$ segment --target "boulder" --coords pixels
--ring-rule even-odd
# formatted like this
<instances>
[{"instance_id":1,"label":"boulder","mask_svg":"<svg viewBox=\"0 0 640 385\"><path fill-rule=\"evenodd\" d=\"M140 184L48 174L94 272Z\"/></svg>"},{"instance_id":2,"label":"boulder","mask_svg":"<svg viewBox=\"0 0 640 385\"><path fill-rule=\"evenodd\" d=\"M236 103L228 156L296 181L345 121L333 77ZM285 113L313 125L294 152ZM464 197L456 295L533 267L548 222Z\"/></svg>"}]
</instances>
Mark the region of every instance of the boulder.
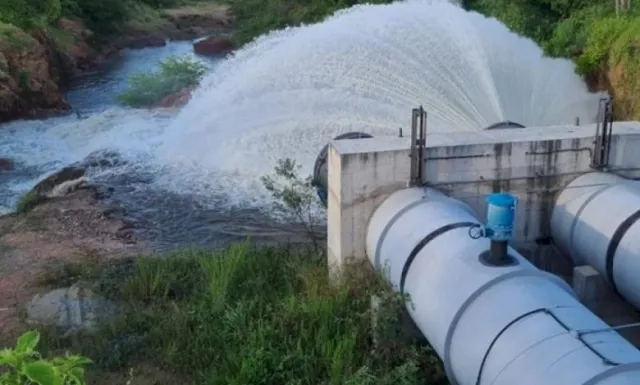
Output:
<instances>
[{"instance_id":1,"label":"boulder","mask_svg":"<svg viewBox=\"0 0 640 385\"><path fill-rule=\"evenodd\" d=\"M147 34L149 35L131 36L126 38L124 44L128 48L135 49L139 49L149 47L159 47L167 45L165 36L153 34Z\"/></svg>"},{"instance_id":2,"label":"boulder","mask_svg":"<svg viewBox=\"0 0 640 385\"><path fill-rule=\"evenodd\" d=\"M115 314L115 304L95 294L92 290L74 285L67 288L59 288L46 293L35 295L26 305L27 323L55 326L67 332L74 332L94 329L99 321L107 320Z\"/></svg>"},{"instance_id":3,"label":"boulder","mask_svg":"<svg viewBox=\"0 0 640 385\"><path fill-rule=\"evenodd\" d=\"M38 183L32 190L40 197L50 197L57 187L65 183L79 180L83 178L86 172L84 168L75 166L68 166L52 174Z\"/></svg>"},{"instance_id":4,"label":"boulder","mask_svg":"<svg viewBox=\"0 0 640 385\"><path fill-rule=\"evenodd\" d=\"M195 87L185 87L176 93L168 95L163 98L152 107L165 108L180 107L186 105L189 101L191 97L191 94Z\"/></svg>"},{"instance_id":5,"label":"boulder","mask_svg":"<svg viewBox=\"0 0 640 385\"><path fill-rule=\"evenodd\" d=\"M0 172L12 171L14 169L15 165L15 164L11 159L7 158L0 158Z\"/></svg>"},{"instance_id":6,"label":"boulder","mask_svg":"<svg viewBox=\"0 0 640 385\"><path fill-rule=\"evenodd\" d=\"M231 37L227 35L221 35L219 36L212 36L198 41L193 44L194 52L197 54L207 56L221 56L230 53L235 49L235 45Z\"/></svg>"}]
</instances>

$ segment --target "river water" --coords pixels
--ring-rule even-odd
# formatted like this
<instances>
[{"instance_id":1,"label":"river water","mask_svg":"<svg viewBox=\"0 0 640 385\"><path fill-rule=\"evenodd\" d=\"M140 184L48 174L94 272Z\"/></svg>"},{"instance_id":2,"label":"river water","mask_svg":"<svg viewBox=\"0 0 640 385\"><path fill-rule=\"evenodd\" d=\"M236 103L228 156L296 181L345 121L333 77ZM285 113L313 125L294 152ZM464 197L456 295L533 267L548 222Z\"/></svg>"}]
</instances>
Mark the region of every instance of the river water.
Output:
<instances>
[{"instance_id":1,"label":"river water","mask_svg":"<svg viewBox=\"0 0 640 385\"><path fill-rule=\"evenodd\" d=\"M95 151L116 151L125 162L115 167L91 170L90 177L95 183L113 188L112 201L126 207L129 217L162 249L185 245L210 246L250 236L257 240L291 239L291 228L273 220L273 200L262 184L261 177L272 172L279 158L292 158L301 164L301 176L310 173L319 150L334 136L354 130L375 135L396 135L399 127L408 129L411 109L423 104L428 114L430 132L477 131L506 119L531 127L595 121L600 95L590 93L569 60L547 58L534 42L513 33L498 21L464 9L446 0L407 0L385 5L359 5L336 13L321 23L276 31L262 36L224 60L207 62L212 68L187 105L179 110L137 110L120 107L113 102L132 73L152 70L159 60L172 54L185 55L191 53L191 43L174 43L162 48L127 51L104 72L85 76L69 93L69 99L82 118L75 115L41 121L17 121L0 128L0 155L17 160L17 171L0 176L0 205L10 211L17 198L47 173L84 158Z\"/></svg>"},{"instance_id":2,"label":"river water","mask_svg":"<svg viewBox=\"0 0 640 385\"><path fill-rule=\"evenodd\" d=\"M200 194L191 193L188 189L175 190L170 188L172 175L153 167L144 160L162 131L179 113L174 109L150 111L129 109L118 105L116 99L128 87L128 78L133 74L157 69L160 61L171 56L193 56L191 42L171 42L167 46L124 51L99 71L85 74L74 81L66 96L77 114L41 120L22 120L0 125L0 158L5 157L16 160L16 169L10 172L0 173L0 213L13 211L20 196L31 189L42 178L66 165L80 161L93 152L114 149L127 164L123 166L88 170L91 182L113 191L106 203L119 205L125 210L127 219L134 224L143 237L152 240L158 249L165 250L187 246L219 246L248 237L265 242L286 239L299 232L287 226L273 222L265 211L213 200ZM193 57L206 63L214 72L221 60Z\"/></svg>"}]
</instances>

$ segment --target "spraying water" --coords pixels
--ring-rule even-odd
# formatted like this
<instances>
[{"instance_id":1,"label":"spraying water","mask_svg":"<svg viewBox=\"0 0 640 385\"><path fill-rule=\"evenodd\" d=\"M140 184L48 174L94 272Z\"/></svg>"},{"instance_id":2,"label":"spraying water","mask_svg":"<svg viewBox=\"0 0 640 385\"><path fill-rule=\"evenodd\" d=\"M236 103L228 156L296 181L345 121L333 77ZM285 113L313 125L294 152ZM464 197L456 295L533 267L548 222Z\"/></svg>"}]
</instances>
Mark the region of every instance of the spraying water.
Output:
<instances>
[{"instance_id":1,"label":"spraying water","mask_svg":"<svg viewBox=\"0 0 640 385\"><path fill-rule=\"evenodd\" d=\"M399 127L408 127L411 108L422 104L429 113L429 131L472 131L508 119L531 127L574 122L577 116L584 122L594 121L599 95L590 94L569 61L546 58L534 43L511 32L500 22L463 9L446 1L415 0L385 5L363 5L340 12L322 23L275 32L259 39L226 62L207 78L192 100L168 128L161 152L162 159L173 164L190 165L200 170L215 171L215 178L227 187L254 180L271 170L277 158L290 157L303 164L308 173L320 148L333 136L350 131L394 135Z\"/></svg>"},{"instance_id":2,"label":"spraying water","mask_svg":"<svg viewBox=\"0 0 640 385\"><path fill-rule=\"evenodd\" d=\"M362 5L338 13L322 23L274 32L262 37L217 66L180 113L140 111L117 108L96 113L81 121L65 118L36 122L16 122L0 132L0 149L32 169L10 191L27 190L42 173L80 159L97 149L115 149L130 160L124 166L104 171L108 175L145 175L133 189L127 199L166 232L195 234L195 238L205 237L209 229L199 232L189 227L189 210L199 223L212 222L212 217L227 230L242 233L242 229L228 230L231 216L222 215L220 210L231 207L263 207L270 199L259 178L271 172L278 158L291 157L303 165L302 174L310 174L317 152L335 135L350 131L395 135L399 127L408 127L411 109L422 104L429 114L429 131L475 131L499 121L509 120L532 126L573 123L578 116L582 122L594 121L599 95L589 93L570 61L545 58L534 43L511 32L498 21L463 9L444 0L412 0L388 5ZM202 210L212 210L210 217Z\"/></svg>"}]
</instances>

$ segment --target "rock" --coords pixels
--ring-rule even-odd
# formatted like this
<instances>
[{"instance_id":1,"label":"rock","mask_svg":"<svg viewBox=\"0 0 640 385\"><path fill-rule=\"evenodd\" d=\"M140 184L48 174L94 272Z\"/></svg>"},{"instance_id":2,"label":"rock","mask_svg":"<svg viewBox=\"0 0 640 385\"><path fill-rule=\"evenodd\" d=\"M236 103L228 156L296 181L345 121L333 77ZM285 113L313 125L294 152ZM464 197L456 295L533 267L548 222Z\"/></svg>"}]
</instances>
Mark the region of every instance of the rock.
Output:
<instances>
[{"instance_id":1,"label":"rock","mask_svg":"<svg viewBox=\"0 0 640 385\"><path fill-rule=\"evenodd\" d=\"M36 38L17 28L10 25L0 24L0 53L2 54L0 74L0 122L23 117L40 117L43 112L52 110L63 111L70 108L55 80L54 72L50 60L51 52L48 46L42 43Z\"/></svg>"},{"instance_id":2,"label":"rock","mask_svg":"<svg viewBox=\"0 0 640 385\"><path fill-rule=\"evenodd\" d=\"M185 32L191 35L195 34L201 36L199 33L219 33L230 28L233 22L230 12L229 6L215 3L202 3L165 10L162 15L176 26L180 30Z\"/></svg>"},{"instance_id":3,"label":"rock","mask_svg":"<svg viewBox=\"0 0 640 385\"><path fill-rule=\"evenodd\" d=\"M122 158L121 154L115 151L107 150L96 150L88 155L82 162L77 165L78 167L86 169L87 168L106 168L117 167L122 166L127 164L128 162Z\"/></svg>"},{"instance_id":4,"label":"rock","mask_svg":"<svg viewBox=\"0 0 640 385\"><path fill-rule=\"evenodd\" d=\"M126 38L124 44L127 48L136 49L144 48L149 47L159 47L167 45L166 38L161 35L150 34L150 35L133 36Z\"/></svg>"},{"instance_id":5,"label":"rock","mask_svg":"<svg viewBox=\"0 0 640 385\"><path fill-rule=\"evenodd\" d=\"M225 55L231 52L235 49L235 45L232 40L230 36L224 35L219 36L212 36L199 41L193 44L194 52L197 54L208 56L218 56Z\"/></svg>"},{"instance_id":6,"label":"rock","mask_svg":"<svg viewBox=\"0 0 640 385\"><path fill-rule=\"evenodd\" d=\"M11 171L13 170L15 166L14 162L10 159L6 158L0 158L0 172L7 171Z\"/></svg>"},{"instance_id":7,"label":"rock","mask_svg":"<svg viewBox=\"0 0 640 385\"><path fill-rule=\"evenodd\" d=\"M58 20L58 27L64 31L71 33L74 37L85 40L92 38L94 35L93 31L87 28L80 20L67 17L63 17Z\"/></svg>"},{"instance_id":8,"label":"rock","mask_svg":"<svg viewBox=\"0 0 640 385\"><path fill-rule=\"evenodd\" d=\"M196 88L192 87L185 87L176 93L168 95L163 98L152 107L165 108L180 107L187 104L191 98L191 93Z\"/></svg>"},{"instance_id":9,"label":"rock","mask_svg":"<svg viewBox=\"0 0 640 385\"><path fill-rule=\"evenodd\" d=\"M55 289L47 293L35 295L26 305L27 323L57 326L67 332L72 332L92 329L101 321L107 320L115 314L115 304L97 295L91 290L74 285L68 288Z\"/></svg>"},{"instance_id":10,"label":"rock","mask_svg":"<svg viewBox=\"0 0 640 385\"><path fill-rule=\"evenodd\" d=\"M82 180L86 172L84 168L75 166L68 166L52 174L38 183L32 190L40 197L50 197L57 187L65 183Z\"/></svg>"}]
</instances>

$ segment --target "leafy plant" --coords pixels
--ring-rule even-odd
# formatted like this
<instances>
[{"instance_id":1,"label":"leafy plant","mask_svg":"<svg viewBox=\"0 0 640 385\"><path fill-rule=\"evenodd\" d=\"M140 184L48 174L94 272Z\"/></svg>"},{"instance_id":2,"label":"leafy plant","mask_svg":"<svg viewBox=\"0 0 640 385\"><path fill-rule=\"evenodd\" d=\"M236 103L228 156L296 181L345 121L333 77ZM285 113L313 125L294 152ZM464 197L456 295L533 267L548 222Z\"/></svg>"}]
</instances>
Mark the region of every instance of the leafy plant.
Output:
<instances>
[{"instance_id":1,"label":"leafy plant","mask_svg":"<svg viewBox=\"0 0 640 385\"><path fill-rule=\"evenodd\" d=\"M316 252L320 252L320 238L318 234L321 225L320 221L315 214L320 206L314 189L312 185L312 177L310 176L303 178L299 175L301 166L297 164L294 160L287 158L278 160L273 175L265 176L261 178L263 184L276 201L275 206L276 210L290 219L303 226L306 233L311 241Z\"/></svg>"},{"instance_id":2,"label":"leafy plant","mask_svg":"<svg viewBox=\"0 0 640 385\"><path fill-rule=\"evenodd\" d=\"M84 366L93 363L90 359L77 355L67 355L63 357L55 357L49 360L45 359L35 350L40 339L40 334L36 331L30 331L21 335L13 349L7 348L0 351L0 385L82 385L86 383L84 378L85 372Z\"/></svg>"},{"instance_id":3,"label":"leafy plant","mask_svg":"<svg viewBox=\"0 0 640 385\"><path fill-rule=\"evenodd\" d=\"M133 107L143 107L150 106L158 102L164 97L178 92L185 88L198 85L203 76L207 73L208 67L203 63L197 60L189 58L173 56L160 63L160 71L153 73L141 73L133 75L129 80L129 89L119 97L120 102Z\"/></svg>"}]
</instances>

